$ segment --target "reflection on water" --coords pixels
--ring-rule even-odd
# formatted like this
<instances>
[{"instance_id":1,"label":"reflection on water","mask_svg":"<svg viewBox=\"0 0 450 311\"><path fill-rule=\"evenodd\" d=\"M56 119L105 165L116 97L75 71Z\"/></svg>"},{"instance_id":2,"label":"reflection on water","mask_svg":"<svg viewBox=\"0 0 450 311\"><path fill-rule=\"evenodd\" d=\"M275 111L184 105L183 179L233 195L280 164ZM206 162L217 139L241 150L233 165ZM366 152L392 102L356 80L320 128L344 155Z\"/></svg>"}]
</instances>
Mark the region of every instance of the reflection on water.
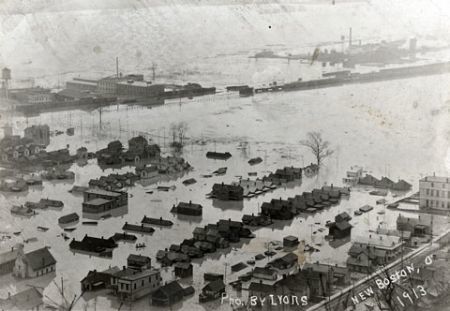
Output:
<instances>
[{"instance_id":1,"label":"reflection on water","mask_svg":"<svg viewBox=\"0 0 450 311\"><path fill-rule=\"evenodd\" d=\"M119 217L123 218L124 215L128 214L128 205L124 205L117 208L113 208L113 209L97 213L91 213L83 212L81 217L94 220L106 219L110 217Z\"/></svg>"}]
</instances>

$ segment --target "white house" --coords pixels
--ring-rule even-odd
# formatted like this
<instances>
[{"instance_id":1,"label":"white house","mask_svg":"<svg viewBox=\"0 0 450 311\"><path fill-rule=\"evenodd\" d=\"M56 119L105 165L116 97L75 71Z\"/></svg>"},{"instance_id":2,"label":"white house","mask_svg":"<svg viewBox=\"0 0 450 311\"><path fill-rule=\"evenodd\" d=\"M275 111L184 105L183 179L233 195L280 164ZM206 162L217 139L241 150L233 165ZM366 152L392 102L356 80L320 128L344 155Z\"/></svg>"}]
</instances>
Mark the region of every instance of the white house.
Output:
<instances>
[{"instance_id":1,"label":"white house","mask_svg":"<svg viewBox=\"0 0 450 311\"><path fill-rule=\"evenodd\" d=\"M17 256L13 270L13 275L17 277L24 278L31 278L40 276L54 272L56 269L56 260L52 255L47 247L42 248L25 254L22 246L18 252Z\"/></svg>"}]
</instances>

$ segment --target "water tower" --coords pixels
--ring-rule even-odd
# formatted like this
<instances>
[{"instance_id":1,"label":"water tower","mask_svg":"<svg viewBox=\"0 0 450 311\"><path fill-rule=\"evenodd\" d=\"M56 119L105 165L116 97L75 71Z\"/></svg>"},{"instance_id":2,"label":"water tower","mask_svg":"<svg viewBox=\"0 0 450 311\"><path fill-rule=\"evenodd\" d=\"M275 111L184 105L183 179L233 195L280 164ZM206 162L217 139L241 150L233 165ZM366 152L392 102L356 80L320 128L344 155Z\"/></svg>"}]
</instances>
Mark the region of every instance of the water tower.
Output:
<instances>
[{"instance_id":1,"label":"water tower","mask_svg":"<svg viewBox=\"0 0 450 311\"><path fill-rule=\"evenodd\" d=\"M5 67L5 68L2 69L2 89L4 92L4 97L7 98L8 98L8 94L9 80L11 80L11 71L10 69Z\"/></svg>"}]
</instances>

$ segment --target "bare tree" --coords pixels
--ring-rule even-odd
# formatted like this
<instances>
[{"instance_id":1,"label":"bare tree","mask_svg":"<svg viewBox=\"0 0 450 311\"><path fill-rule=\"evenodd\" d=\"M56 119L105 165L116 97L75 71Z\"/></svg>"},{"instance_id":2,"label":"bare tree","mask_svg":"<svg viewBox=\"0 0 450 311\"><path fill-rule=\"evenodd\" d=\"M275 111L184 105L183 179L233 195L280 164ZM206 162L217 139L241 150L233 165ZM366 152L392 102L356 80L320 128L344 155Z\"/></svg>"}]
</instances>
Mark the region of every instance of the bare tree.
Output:
<instances>
[{"instance_id":1,"label":"bare tree","mask_svg":"<svg viewBox=\"0 0 450 311\"><path fill-rule=\"evenodd\" d=\"M317 132L308 132L306 141L301 139L300 144L310 149L314 156L316 157L317 164L319 167L326 158L333 154L334 150L330 149L330 145L328 141L322 139L321 133Z\"/></svg>"},{"instance_id":2,"label":"bare tree","mask_svg":"<svg viewBox=\"0 0 450 311\"><path fill-rule=\"evenodd\" d=\"M186 136L186 132L188 131L188 125L187 123L183 121L184 122L173 123L171 124L172 142L172 146L180 149L183 147ZM177 140L178 137L178 142Z\"/></svg>"}]
</instances>

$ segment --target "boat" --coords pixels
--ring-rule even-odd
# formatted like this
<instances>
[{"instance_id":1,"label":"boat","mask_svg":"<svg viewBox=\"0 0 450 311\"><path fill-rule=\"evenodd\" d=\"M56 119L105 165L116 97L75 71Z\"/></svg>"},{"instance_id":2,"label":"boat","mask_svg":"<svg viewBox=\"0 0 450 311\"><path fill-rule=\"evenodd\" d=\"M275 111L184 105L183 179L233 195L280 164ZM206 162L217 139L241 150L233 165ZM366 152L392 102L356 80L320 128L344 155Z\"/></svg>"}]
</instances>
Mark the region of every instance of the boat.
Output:
<instances>
[{"instance_id":1,"label":"boat","mask_svg":"<svg viewBox=\"0 0 450 311\"><path fill-rule=\"evenodd\" d=\"M164 191L168 192L170 190L175 190L176 188L176 186L158 186L157 189L159 191Z\"/></svg>"},{"instance_id":2,"label":"boat","mask_svg":"<svg viewBox=\"0 0 450 311\"><path fill-rule=\"evenodd\" d=\"M190 178L188 179L187 179L182 182L184 186L185 185L186 186L194 184L197 182L194 178Z\"/></svg>"},{"instance_id":3,"label":"boat","mask_svg":"<svg viewBox=\"0 0 450 311\"><path fill-rule=\"evenodd\" d=\"M143 248L147 247L146 246L145 243L137 243L136 245L136 249Z\"/></svg>"},{"instance_id":4,"label":"boat","mask_svg":"<svg viewBox=\"0 0 450 311\"><path fill-rule=\"evenodd\" d=\"M96 225L99 223L96 221L83 221L82 224L85 225Z\"/></svg>"},{"instance_id":5,"label":"boat","mask_svg":"<svg viewBox=\"0 0 450 311\"><path fill-rule=\"evenodd\" d=\"M39 226L36 228L40 231L41 231L45 232L49 230L49 228L41 226Z\"/></svg>"},{"instance_id":6,"label":"boat","mask_svg":"<svg viewBox=\"0 0 450 311\"><path fill-rule=\"evenodd\" d=\"M381 215L385 214L385 211L383 210L379 211L378 210L377 214Z\"/></svg>"},{"instance_id":7,"label":"boat","mask_svg":"<svg viewBox=\"0 0 450 311\"><path fill-rule=\"evenodd\" d=\"M75 228L64 228L64 231L71 232L77 229Z\"/></svg>"},{"instance_id":8,"label":"boat","mask_svg":"<svg viewBox=\"0 0 450 311\"><path fill-rule=\"evenodd\" d=\"M358 210L357 209L354 213L355 216L359 216L362 215L362 212Z\"/></svg>"},{"instance_id":9,"label":"boat","mask_svg":"<svg viewBox=\"0 0 450 311\"><path fill-rule=\"evenodd\" d=\"M79 215L76 213L70 213L72 214L65 215L59 218L58 221L59 224L66 224L76 222L79 220Z\"/></svg>"},{"instance_id":10,"label":"boat","mask_svg":"<svg viewBox=\"0 0 450 311\"><path fill-rule=\"evenodd\" d=\"M26 202L25 202L24 206L28 208L35 209L44 209L48 207L40 202L34 202L28 201Z\"/></svg>"},{"instance_id":11,"label":"boat","mask_svg":"<svg viewBox=\"0 0 450 311\"><path fill-rule=\"evenodd\" d=\"M257 172L248 172L248 176L257 176Z\"/></svg>"},{"instance_id":12,"label":"boat","mask_svg":"<svg viewBox=\"0 0 450 311\"><path fill-rule=\"evenodd\" d=\"M262 158L258 157L254 158L253 158L248 161L249 164L252 165L256 165L262 162L263 161Z\"/></svg>"},{"instance_id":13,"label":"boat","mask_svg":"<svg viewBox=\"0 0 450 311\"><path fill-rule=\"evenodd\" d=\"M228 159L233 156L228 152L223 152L225 153L219 152L212 152L210 151L206 153L206 157L208 158L222 160L228 160Z\"/></svg>"},{"instance_id":14,"label":"boat","mask_svg":"<svg viewBox=\"0 0 450 311\"><path fill-rule=\"evenodd\" d=\"M213 174L218 175L222 175L226 174L227 170L227 167L222 167L213 172Z\"/></svg>"},{"instance_id":15,"label":"boat","mask_svg":"<svg viewBox=\"0 0 450 311\"><path fill-rule=\"evenodd\" d=\"M21 231L16 231L18 232L13 232L13 234L17 236L21 234Z\"/></svg>"}]
</instances>

